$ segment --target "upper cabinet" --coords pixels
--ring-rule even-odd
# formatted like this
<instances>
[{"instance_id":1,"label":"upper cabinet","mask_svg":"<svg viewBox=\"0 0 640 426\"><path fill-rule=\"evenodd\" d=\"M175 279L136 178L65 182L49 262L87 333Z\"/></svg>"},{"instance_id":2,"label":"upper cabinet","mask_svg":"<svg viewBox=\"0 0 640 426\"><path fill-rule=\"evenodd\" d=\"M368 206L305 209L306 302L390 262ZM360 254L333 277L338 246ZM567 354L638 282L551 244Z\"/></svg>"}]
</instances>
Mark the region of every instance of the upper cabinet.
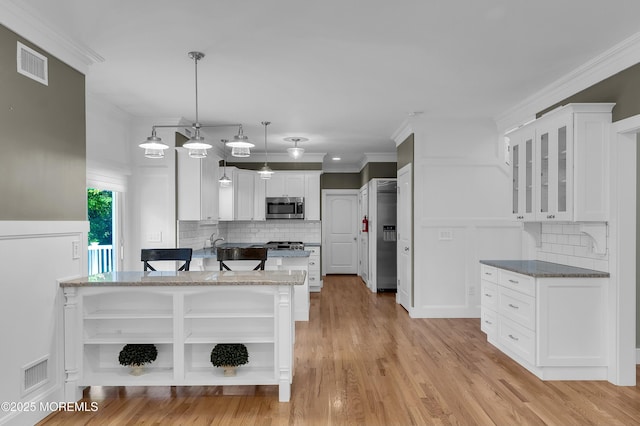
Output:
<instances>
[{"instance_id":1,"label":"upper cabinet","mask_svg":"<svg viewBox=\"0 0 640 426\"><path fill-rule=\"evenodd\" d=\"M569 104L553 111L509 134L511 140L512 192L512 213L518 221L607 221L607 204L608 162L607 150L613 103L596 104Z\"/></svg>"},{"instance_id":2,"label":"upper cabinet","mask_svg":"<svg viewBox=\"0 0 640 426\"><path fill-rule=\"evenodd\" d=\"M271 179L265 180L261 179L256 171L240 169L233 167L227 167L227 174L232 180L232 186L225 188L220 188L219 219L224 221L235 220L265 220L265 197L305 197L305 220L320 220L320 171L300 171L296 172L276 171Z\"/></svg>"},{"instance_id":3,"label":"upper cabinet","mask_svg":"<svg viewBox=\"0 0 640 426\"><path fill-rule=\"evenodd\" d=\"M232 178L232 185L225 188L220 188L219 203L220 201L219 219L225 221L236 220L240 221L265 220L265 183L259 176L256 171L239 169L231 167L227 167L227 174Z\"/></svg>"},{"instance_id":4,"label":"upper cabinet","mask_svg":"<svg viewBox=\"0 0 640 426\"><path fill-rule=\"evenodd\" d=\"M192 220L218 222L218 159L214 154L201 159L190 158L185 149L177 149L177 213L178 220Z\"/></svg>"},{"instance_id":5,"label":"upper cabinet","mask_svg":"<svg viewBox=\"0 0 640 426\"><path fill-rule=\"evenodd\" d=\"M276 172L270 179L266 181L266 197L305 197L305 174L297 172L296 173L282 172Z\"/></svg>"}]
</instances>

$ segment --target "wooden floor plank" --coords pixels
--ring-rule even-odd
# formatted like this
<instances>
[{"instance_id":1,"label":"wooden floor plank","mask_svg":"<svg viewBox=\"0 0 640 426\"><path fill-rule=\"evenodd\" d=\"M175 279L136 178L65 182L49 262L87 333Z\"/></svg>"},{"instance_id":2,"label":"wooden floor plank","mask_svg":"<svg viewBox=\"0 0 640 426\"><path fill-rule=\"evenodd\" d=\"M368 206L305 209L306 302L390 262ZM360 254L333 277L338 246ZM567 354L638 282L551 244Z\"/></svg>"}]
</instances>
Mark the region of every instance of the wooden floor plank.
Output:
<instances>
[{"instance_id":1,"label":"wooden floor plank","mask_svg":"<svg viewBox=\"0 0 640 426\"><path fill-rule=\"evenodd\" d=\"M395 295L391 293L372 294L356 276L327 276L321 293L311 294L310 322L296 324L295 372L290 403L279 403L277 386L190 387L94 387L85 391L84 401L98 403L98 412L60 412L52 414L39 424L48 426L67 425L425 425L623 425L640 424L640 387L616 387L605 381L572 382L540 380L488 343L477 319L411 319L403 308L395 303Z\"/></svg>"}]
</instances>

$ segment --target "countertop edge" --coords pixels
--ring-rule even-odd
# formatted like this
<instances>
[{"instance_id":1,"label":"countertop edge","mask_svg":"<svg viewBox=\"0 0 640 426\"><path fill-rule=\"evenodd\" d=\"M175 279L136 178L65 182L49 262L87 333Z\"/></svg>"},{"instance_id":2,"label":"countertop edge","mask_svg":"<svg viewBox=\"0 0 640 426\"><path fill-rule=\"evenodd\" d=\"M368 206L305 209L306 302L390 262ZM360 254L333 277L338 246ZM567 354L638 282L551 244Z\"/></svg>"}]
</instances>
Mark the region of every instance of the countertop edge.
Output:
<instances>
[{"instance_id":1,"label":"countertop edge","mask_svg":"<svg viewBox=\"0 0 640 426\"><path fill-rule=\"evenodd\" d=\"M550 262L534 260L480 260L479 263L486 265L536 278L610 278L610 273L606 272L577 267ZM527 263L533 266L538 265L542 266L547 265L553 265L559 271L532 271L514 265L510 265L505 262L516 262Z\"/></svg>"}]
</instances>

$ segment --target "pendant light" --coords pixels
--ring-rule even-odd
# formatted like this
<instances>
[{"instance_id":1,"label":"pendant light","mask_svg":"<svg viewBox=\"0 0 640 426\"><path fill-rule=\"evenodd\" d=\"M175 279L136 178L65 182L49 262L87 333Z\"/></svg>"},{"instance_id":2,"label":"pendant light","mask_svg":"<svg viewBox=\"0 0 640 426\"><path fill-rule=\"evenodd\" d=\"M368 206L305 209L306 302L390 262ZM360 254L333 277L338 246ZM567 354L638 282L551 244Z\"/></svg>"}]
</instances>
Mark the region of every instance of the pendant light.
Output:
<instances>
[{"instance_id":1,"label":"pendant light","mask_svg":"<svg viewBox=\"0 0 640 426\"><path fill-rule=\"evenodd\" d=\"M301 158L304 152L304 149L297 146L298 143L308 141L308 139L307 138L297 137L289 137L284 139L285 141L294 142L294 146L295 147L287 148L288 155L292 158L297 159Z\"/></svg>"},{"instance_id":2,"label":"pendant light","mask_svg":"<svg viewBox=\"0 0 640 426\"><path fill-rule=\"evenodd\" d=\"M229 140L222 139L221 141L223 145L223 154L224 152L223 158L224 156L223 163L223 176L219 179L219 183L221 187L228 187L232 184L232 180L226 175L226 144Z\"/></svg>"},{"instance_id":3,"label":"pendant light","mask_svg":"<svg viewBox=\"0 0 640 426\"><path fill-rule=\"evenodd\" d=\"M161 138L157 137L155 128L152 128L152 135L147 138L146 142L140 143L139 147L145 149L145 157L154 159L163 158L165 149L169 148L169 146L161 142Z\"/></svg>"},{"instance_id":4,"label":"pendant light","mask_svg":"<svg viewBox=\"0 0 640 426\"><path fill-rule=\"evenodd\" d=\"M153 125L151 136L147 138L145 142L138 145L145 150L145 157L150 158L159 159L164 157L164 151L170 147L166 144L156 134L156 128L179 128L192 129L193 133L187 142L182 145L187 149L190 157L195 158L203 158L207 156L207 150L212 147L201 135L201 129L204 128L239 126L239 134L234 137L234 142L240 143L242 150L240 153L244 156L249 156L249 148L254 146L242 132L242 124L222 124L212 125L202 124L199 122L198 97L198 61L205 57L204 53L193 51L187 54L194 61L195 75L195 122L190 125ZM232 141L228 146L232 146Z\"/></svg>"},{"instance_id":5,"label":"pendant light","mask_svg":"<svg viewBox=\"0 0 640 426\"><path fill-rule=\"evenodd\" d=\"M240 125L238 135L234 136L233 140L225 144L232 148L231 155L235 157L250 157L250 148L256 147L253 143L249 142L248 137L243 134L243 130L242 125Z\"/></svg>"},{"instance_id":6,"label":"pendant light","mask_svg":"<svg viewBox=\"0 0 640 426\"><path fill-rule=\"evenodd\" d=\"M267 126L272 123L267 121L260 122L264 125L265 135L265 161L264 165L258 172L261 178L266 180L271 178L274 172L268 165L268 161L267 140Z\"/></svg>"}]
</instances>

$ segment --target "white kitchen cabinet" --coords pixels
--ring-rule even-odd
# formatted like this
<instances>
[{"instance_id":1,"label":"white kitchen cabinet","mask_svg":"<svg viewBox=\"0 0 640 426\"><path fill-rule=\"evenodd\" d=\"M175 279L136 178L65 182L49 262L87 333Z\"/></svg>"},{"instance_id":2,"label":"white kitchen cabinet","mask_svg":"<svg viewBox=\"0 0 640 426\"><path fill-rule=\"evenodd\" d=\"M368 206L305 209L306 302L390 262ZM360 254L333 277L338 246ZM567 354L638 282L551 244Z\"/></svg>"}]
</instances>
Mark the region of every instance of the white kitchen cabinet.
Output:
<instances>
[{"instance_id":1,"label":"white kitchen cabinet","mask_svg":"<svg viewBox=\"0 0 640 426\"><path fill-rule=\"evenodd\" d=\"M509 134L512 143L511 156L512 178L512 212L517 220L532 221L586 221L603 222L608 220L607 197L608 180L607 167L607 149L613 104L608 103L592 104L568 104L553 111Z\"/></svg>"},{"instance_id":2,"label":"white kitchen cabinet","mask_svg":"<svg viewBox=\"0 0 640 426\"><path fill-rule=\"evenodd\" d=\"M177 149L177 214L178 220L189 220L206 221L214 223L218 220L219 215L218 208L219 204L218 183L218 158L213 154L201 159L190 158L185 149Z\"/></svg>"},{"instance_id":3,"label":"white kitchen cabinet","mask_svg":"<svg viewBox=\"0 0 640 426\"><path fill-rule=\"evenodd\" d=\"M321 172L314 172L310 171L305 173L305 220L320 220L320 176Z\"/></svg>"},{"instance_id":4,"label":"white kitchen cabinet","mask_svg":"<svg viewBox=\"0 0 640 426\"><path fill-rule=\"evenodd\" d=\"M245 221L256 220L265 220L265 183L255 171L227 167L227 174L232 178L232 185L224 188L219 188L219 220L224 221L241 220Z\"/></svg>"},{"instance_id":5,"label":"white kitchen cabinet","mask_svg":"<svg viewBox=\"0 0 640 426\"><path fill-rule=\"evenodd\" d=\"M317 292L321 291L323 285L321 277L320 266L320 246L310 246L306 245L305 248L306 251L310 251L310 255L308 261L308 271L309 291L313 292Z\"/></svg>"},{"instance_id":6,"label":"white kitchen cabinet","mask_svg":"<svg viewBox=\"0 0 640 426\"><path fill-rule=\"evenodd\" d=\"M608 278L600 277L565 276L559 277L534 277L483 264L481 268L481 330L487 334L487 340L543 380L605 380L607 375L607 358L606 315Z\"/></svg>"},{"instance_id":7,"label":"white kitchen cabinet","mask_svg":"<svg viewBox=\"0 0 640 426\"><path fill-rule=\"evenodd\" d=\"M512 189L512 194L513 214L517 220L532 220L535 218L534 201L534 181L535 173L533 169L533 164L535 133L532 129L526 129L511 135L511 154L512 178L513 182Z\"/></svg>"},{"instance_id":8,"label":"white kitchen cabinet","mask_svg":"<svg viewBox=\"0 0 640 426\"><path fill-rule=\"evenodd\" d=\"M266 181L266 197L305 197L305 174L297 172L289 172L277 171L270 179Z\"/></svg>"}]
</instances>

